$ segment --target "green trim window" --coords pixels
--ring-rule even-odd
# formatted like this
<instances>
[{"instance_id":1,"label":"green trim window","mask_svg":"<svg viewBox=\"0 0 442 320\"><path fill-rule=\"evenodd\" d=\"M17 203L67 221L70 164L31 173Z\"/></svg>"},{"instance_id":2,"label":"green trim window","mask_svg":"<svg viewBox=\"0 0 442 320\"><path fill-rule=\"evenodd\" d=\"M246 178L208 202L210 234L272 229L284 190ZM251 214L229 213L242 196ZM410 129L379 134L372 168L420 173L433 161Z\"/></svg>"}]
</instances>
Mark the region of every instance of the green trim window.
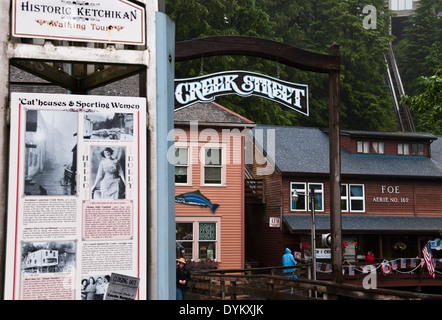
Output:
<instances>
[{"instance_id":1,"label":"green trim window","mask_svg":"<svg viewBox=\"0 0 442 320\"><path fill-rule=\"evenodd\" d=\"M183 257L187 260L198 261L206 261L208 260L215 261L219 260L218 236L220 219L199 219L199 221L188 221L188 217L184 220L177 218L176 225L176 257L179 258Z\"/></svg>"}]
</instances>

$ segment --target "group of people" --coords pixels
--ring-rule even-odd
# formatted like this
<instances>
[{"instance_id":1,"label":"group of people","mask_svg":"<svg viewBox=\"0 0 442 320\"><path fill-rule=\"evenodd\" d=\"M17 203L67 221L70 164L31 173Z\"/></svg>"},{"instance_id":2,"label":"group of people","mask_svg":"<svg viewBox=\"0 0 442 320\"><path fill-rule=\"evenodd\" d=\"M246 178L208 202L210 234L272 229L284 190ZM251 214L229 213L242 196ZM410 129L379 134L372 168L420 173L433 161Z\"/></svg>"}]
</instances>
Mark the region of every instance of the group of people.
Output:
<instances>
[{"instance_id":1,"label":"group of people","mask_svg":"<svg viewBox=\"0 0 442 320\"><path fill-rule=\"evenodd\" d=\"M96 280L92 276L87 279L82 279L81 296L82 300L104 300L108 287L110 279L110 275L106 275L103 277L99 276Z\"/></svg>"},{"instance_id":2,"label":"group of people","mask_svg":"<svg viewBox=\"0 0 442 320\"><path fill-rule=\"evenodd\" d=\"M190 273L186 266L186 262L184 258L179 258L176 269L176 300L185 300L187 289L188 282L190 281ZM296 266L297 262L290 249L286 248L284 253L282 257L282 265L285 267L292 267ZM296 272L296 268L284 268L282 273L285 273L287 277L294 278L298 278ZM374 257L372 251L368 251L366 258L366 262L374 262Z\"/></svg>"}]
</instances>

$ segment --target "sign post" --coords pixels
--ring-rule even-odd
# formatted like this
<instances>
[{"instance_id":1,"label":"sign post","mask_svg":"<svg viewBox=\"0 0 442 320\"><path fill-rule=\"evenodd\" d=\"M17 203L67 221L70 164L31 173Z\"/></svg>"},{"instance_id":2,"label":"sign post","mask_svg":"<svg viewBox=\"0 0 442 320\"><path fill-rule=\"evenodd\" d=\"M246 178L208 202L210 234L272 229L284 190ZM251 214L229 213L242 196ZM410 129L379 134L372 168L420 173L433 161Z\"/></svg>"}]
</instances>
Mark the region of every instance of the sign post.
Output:
<instances>
[{"instance_id":1,"label":"sign post","mask_svg":"<svg viewBox=\"0 0 442 320\"><path fill-rule=\"evenodd\" d=\"M144 100L149 120L145 125L146 141L136 140L125 150L132 153L135 147L142 151L147 160L139 162L139 167L131 170L143 169L147 171L143 185L149 192L140 189L140 196L145 202L146 208L139 207L144 222L135 245L148 246L140 249L137 261L143 260L144 265L137 269L135 276L141 280L136 299L175 299L174 202L173 166L167 160L167 133L173 129L173 106L174 34L174 24L164 13L164 0L151 1L143 0L105 0L83 1L59 0L13 0L1 2L0 23L5 31L1 37L2 76L9 78L9 68L11 64L76 94L85 94L94 88L140 73L139 99ZM8 159L9 127L4 123L4 140L0 148L4 159ZM9 85L0 93L5 104L1 106L2 119L9 119L5 114L8 109ZM81 72L69 72L62 68L54 67L53 62L66 66L80 66ZM6 161L1 168L3 190L7 190L7 166ZM79 246L78 252L84 252L83 241L66 243ZM71 233L81 232L81 227L70 225ZM5 232L15 232L4 227L1 232L2 239L6 239ZM77 42L103 43L99 46L78 44ZM5 208L7 195L3 193L1 200ZM33 229L19 227L20 232L28 232ZM87 65L100 65L93 72ZM33 40L20 42L16 38L29 38ZM6 221L6 210L1 215L1 221ZM0 256L3 265L5 255L2 249ZM94 264L95 268L102 268L107 264ZM8 277L2 269L2 281ZM31 142L27 147L32 148L38 144ZM16 298L21 294L17 291L11 295ZM55 238L48 227L45 232ZM41 41L33 41L39 38L45 40L43 46ZM112 270L122 275L122 270ZM102 272L94 270L94 276ZM81 260L85 262L86 256L81 256ZM17 282L8 279L8 284ZM113 259L117 262L123 263L123 260ZM11 286L7 288L9 298ZM121 45L137 46L127 48ZM102 102L99 98L96 107ZM19 197L16 203L22 203ZM86 268L83 273L90 272ZM67 247L63 241L62 246Z\"/></svg>"}]
</instances>

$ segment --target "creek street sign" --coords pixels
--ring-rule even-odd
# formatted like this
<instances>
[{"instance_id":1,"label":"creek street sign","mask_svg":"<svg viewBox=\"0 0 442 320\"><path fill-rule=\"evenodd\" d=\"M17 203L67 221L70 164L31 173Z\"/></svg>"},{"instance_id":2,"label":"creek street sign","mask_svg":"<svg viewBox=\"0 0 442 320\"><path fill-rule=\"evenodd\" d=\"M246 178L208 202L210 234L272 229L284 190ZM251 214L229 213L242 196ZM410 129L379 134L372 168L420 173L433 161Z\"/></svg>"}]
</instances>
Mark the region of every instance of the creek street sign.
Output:
<instances>
[{"instance_id":1,"label":"creek street sign","mask_svg":"<svg viewBox=\"0 0 442 320\"><path fill-rule=\"evenodd\" d=\"M145 12L144 8L126 0L100 0L82 1L60 0L13 0L12 9L12 36L20 38L39 38L86 42L117 43L135 45L145 45Z\"/></svg>"},{"instance_id":2,"label":"creek street sign","mask_svg":"<svg viewBox=\"0 0 442 320\"><path fill-rule=\"evenodd\" d=\"M175 80L175 107L176 109L194 104L198 102L205 103L213 101L218 96L235 94L243 97L256 96L268 99L305 115L309 116L308 95L308 85L293 83L274 78L264 75L246 71L225 71L199 77Z\"/></svg>"}]
</instances>

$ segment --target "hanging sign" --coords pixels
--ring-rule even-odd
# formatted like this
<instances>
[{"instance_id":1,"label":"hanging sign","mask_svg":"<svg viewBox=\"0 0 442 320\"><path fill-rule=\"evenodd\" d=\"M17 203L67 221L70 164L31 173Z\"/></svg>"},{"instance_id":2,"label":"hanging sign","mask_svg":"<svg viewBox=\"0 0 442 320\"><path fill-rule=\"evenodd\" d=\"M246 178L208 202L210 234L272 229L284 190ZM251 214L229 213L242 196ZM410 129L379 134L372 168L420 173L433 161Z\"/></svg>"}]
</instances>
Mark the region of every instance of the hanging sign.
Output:
<instances>
[{"instance_id":1,"label":"hanging sign","mask_svg":"<svg viewBox=\"0 0 442 320\"><path fill-rule=\"evenodd\" d=\"M205 103L213 101L217 96L230 95L235 94L243 97L256 96L268 99L305 115L309 116L308 93L308 85L288 82L275 78L264 75L246 71L226 71L193 78L181 79L175 79L175 108L179 108L191 105L198 102Z\"/></svg>"},{"instance_id":2,"label":"hanging sign","mask_svg":"<svg viewBox=\"0 0 442 320\"><path fill-rule=\"evenodd\" d=\"M331 257L331 249L329 248L316 248L315 251L315 255L317 259L330 259Z\"/></svg>"},{"instance_id":3,"label":"hanging sign","mask_svg":"<svg viewBox=\"0 0 442 320\"><path fill-rule=\"evenodd\" d=\"M82 1L60 0L13 0L12 13L12 33L13 37L34 38L40 38L62 40L127 44L136 45L145 45L145 17L144 8L126 0L100 0Z\"/></svg>"}]
</instances>

